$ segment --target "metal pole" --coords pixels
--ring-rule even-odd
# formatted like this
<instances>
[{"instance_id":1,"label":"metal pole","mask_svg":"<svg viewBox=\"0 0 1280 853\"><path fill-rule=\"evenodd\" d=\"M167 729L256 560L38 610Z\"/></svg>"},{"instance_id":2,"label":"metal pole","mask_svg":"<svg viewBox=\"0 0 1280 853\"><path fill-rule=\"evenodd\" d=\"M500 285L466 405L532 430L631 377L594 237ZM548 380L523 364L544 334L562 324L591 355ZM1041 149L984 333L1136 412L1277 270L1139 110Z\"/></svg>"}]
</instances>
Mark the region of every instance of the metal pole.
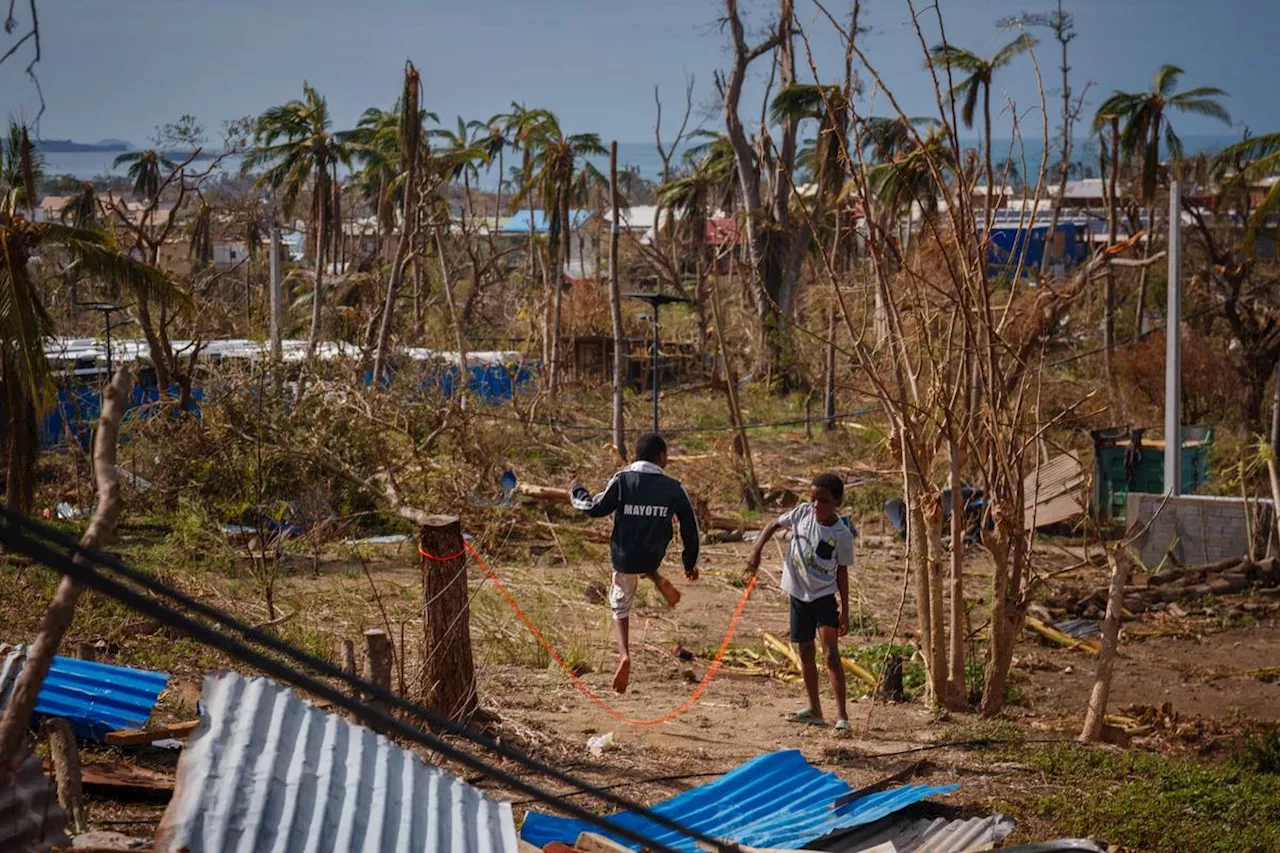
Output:
<instances>
[{"instance_id":1,"label":"metal pole","mask_svg":"<svg viewBox=\"0 0 1280 853\"><path fill-rule=\"evenodd\" d=\"M270 340L271 358L275 361L281 360L282 356L281 328L282 312L282 298L280 274L280 251L281 243L279 226L272 224L270 239L271 244L270 261Z\"/></svg>"},{"instance_id":2,"label":"metal pole","mask_svg":"<svg viewBox=\"0 0 1280 853\"><path fill-rule=\"evenodd\" d=\"M659 313L659 303L655 301L653 305L653 344L652 367L653 419L653 432L657 433L659 429L659 354L660 336Z\"/></svg>"},{"instance_id":3,"label":"metal pole","mask_svg":"<svg viewBox=\"0 0 1280 853\"><path fill-rule=\"evenodd\" d=\"M1180 182L1174 179L1170 184L1170 200L1168 246L1168 273L1166 327L1166 358L1164 435L1165 439L1164 470L1164 492L1168 495L1181 495L1181 362L1180 329L1181 322L1180 299Z\"/></svg>"}]
</instances>

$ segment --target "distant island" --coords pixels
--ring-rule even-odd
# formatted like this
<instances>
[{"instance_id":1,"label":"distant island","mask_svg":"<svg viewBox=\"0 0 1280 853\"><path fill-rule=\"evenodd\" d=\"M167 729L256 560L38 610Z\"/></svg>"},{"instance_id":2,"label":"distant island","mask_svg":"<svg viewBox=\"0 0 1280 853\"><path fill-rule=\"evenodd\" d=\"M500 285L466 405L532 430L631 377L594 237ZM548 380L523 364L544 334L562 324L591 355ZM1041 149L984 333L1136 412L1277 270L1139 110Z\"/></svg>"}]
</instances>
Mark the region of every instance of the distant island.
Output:
<instances>
[{"instance_id":1,"label":"distant island","mask_svg":"<svg viewBox=\"0 0 1280 853\"><path fill-rule=\"evenodd\" d=\"M70 153L93 152L125 152L131 150L129 143L119 140L109 139L103 140L98 143L82 143L67 139L40 139L35 141L36 148L43 153Z\"/></svg>"}]
</instances>

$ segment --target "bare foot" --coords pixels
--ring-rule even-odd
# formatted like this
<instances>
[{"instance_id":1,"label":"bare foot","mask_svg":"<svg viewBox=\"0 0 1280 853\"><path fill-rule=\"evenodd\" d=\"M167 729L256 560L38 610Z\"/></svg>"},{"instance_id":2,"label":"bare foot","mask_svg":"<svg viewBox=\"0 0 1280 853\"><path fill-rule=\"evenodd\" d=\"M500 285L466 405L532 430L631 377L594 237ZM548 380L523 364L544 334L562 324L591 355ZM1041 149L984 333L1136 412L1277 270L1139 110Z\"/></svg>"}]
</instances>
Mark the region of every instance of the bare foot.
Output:
<instances>
[{"instance_id":1,"label":"bare foot","mask_svg":"<svg viewBox=\"0 0 1280 853\"><path fill-rule=\"evenodd\" d=\"M629 682L630 670L631 666L629 658L623 658L620 661L613 680L612 686L616 693L623 694L626 692Z\"/></svg>"},{"instance_id":2,"label":"bare foot","mask_svg":"<svg viewBox=\"0 0 1280 853\"><path fill-rule=\"evenodd\" d=\"M657 577L655 582L659 591L665 598L669 606L673 608L678 604L682 597L680 592L669 579L662 577Z\"/></svg>"}]
</instances>

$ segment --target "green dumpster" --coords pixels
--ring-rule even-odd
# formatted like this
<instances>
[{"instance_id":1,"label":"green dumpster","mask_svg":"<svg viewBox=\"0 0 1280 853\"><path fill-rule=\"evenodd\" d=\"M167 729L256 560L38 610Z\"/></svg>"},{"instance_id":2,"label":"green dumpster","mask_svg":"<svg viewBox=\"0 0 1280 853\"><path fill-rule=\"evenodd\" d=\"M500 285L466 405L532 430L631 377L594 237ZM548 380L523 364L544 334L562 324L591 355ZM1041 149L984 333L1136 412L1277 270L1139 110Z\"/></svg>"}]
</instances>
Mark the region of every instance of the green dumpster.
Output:
<instances>
[{"instance_id":1,"label":"green dumpster","mask_svg":"<svg viewBox=\"0 0 1280 853\"><path fill-rule=\"evenodd\" d=\"M1142 435L1144 430L1125 428L1091 431L1094 447L1093 502L1094 513L1100 522L1125 522L1129 492L1162 494L1164 490L1164 464L1165 442L1161 439L1150 439ZM1193 493L1208 480L1210 471L1210 450L1213 439L1213 427L1204 425L1182 427L1182 452L1181 493ZM1134 442L1135 432L1140 440L1141 455L1131 469L1126 463L1126 456Z\"/></svg>"}]
</instances>

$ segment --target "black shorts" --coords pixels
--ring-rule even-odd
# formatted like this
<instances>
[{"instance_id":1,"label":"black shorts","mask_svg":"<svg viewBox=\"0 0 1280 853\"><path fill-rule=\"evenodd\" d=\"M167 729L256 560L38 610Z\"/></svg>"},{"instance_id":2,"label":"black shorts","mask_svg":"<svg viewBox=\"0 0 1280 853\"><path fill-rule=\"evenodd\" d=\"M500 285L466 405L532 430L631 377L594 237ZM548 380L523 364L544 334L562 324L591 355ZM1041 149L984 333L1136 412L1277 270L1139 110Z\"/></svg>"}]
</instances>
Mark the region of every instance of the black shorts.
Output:
<instances>
[{"instance_id":1,"label":"black shorts","mask_svg":"<svg viewBox=\"0 0 1280 853\"><path fill-rule=\"evenodd\" d=\"M795 643L806 643L814 641L819 626L836 628L839 624L839 609L836 596L832 594L807 602L793 596L790 600L790 640Z\"/></svg>"}]
</instances>

